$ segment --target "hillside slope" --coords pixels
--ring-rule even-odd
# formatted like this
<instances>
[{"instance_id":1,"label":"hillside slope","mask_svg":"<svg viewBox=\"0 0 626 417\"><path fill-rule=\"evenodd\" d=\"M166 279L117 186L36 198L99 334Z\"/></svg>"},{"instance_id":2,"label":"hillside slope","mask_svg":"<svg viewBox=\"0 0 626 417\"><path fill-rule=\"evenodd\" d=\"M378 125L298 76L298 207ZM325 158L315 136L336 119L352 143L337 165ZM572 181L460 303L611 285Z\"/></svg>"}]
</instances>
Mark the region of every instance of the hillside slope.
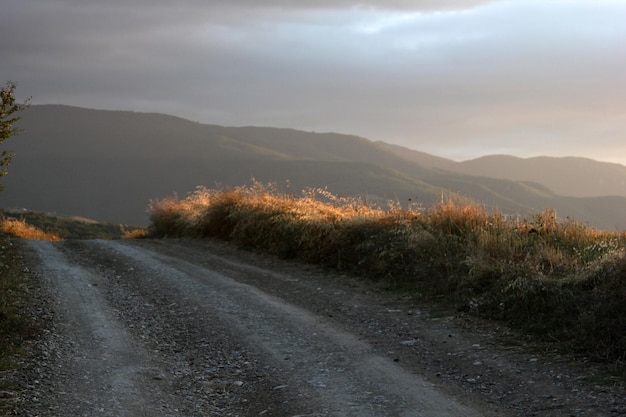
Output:
<instances>
[{"instance_id":1,"label":"hillside slope","mask_svg":"<svg viewBox=\"0 0 626 417\"><path fill-rule=\"evenodd\" d=\"M150 199L162 198L175 193L184 196L198 186L238 186L254 178L264 182L275 181L288 192L298 193L305 187L325 187L340 195L362 196L372 200L394 200L405 204L409 199L428 205L441 198L442 193L468 197L510 213L528 213L550 207L558 208L560 216L571 215L600 227L626 229L626 219L607 214L624 212L626 198L609 199L563 198L537 183L473 176L453 172L457 163L430 155L354 136L260 127L226 127L202 124L167 115L85 109L58 105L31 106L20 122L23 134L7 143L16 153L9 175L4 178L5 189L0 195L0 207L19 208L76 215L116 223L147 224L146 208Z\"/></svg>"},{"instance_id":2,"label":"hillside slope","mask_svg":"<svg viewBox=\"0 0 626 417\"><path fill-rule=\"evenodd\" d=\"M520 158L507 155L490 155L467 161L457 162L400 146L378 142L382 148L408 160L426 167L436 168L465 175L478 176L516 181L524 181L540 183L559 195L573 197L626 196L626 166L619 164L596 161L591 159L579 157L546 157Z\"/></svg>"},{"instance_id":3,"label":"hillside slope","mask_svg":"<svg viewBox=\"0 0 626 417\"><path fill-rule=\"evenodd\" d=\"M462 174L494 177L506 179L540 182L559 194L574 197L595 197L617 195L626 197L626 166L618 164L601 162L585 158L575 157L554 158L550 157L535 157L526 159L502 155L493 155L459 163L451 169Z\"/></svg>"}]
</instances>

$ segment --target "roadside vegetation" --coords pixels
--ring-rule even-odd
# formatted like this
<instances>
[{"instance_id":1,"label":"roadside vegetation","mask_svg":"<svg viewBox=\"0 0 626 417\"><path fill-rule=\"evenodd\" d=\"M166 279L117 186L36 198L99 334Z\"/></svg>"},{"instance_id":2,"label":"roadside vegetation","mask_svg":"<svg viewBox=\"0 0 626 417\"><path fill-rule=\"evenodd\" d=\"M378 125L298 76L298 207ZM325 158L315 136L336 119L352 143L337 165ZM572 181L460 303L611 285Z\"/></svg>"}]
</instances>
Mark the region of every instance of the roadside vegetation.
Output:
<instances>
[{"instance_id":1,"label":"roadside vegetation","mask_svg":"<svg viewBox=\"0 0 626 417\"><path fill-rule=\"evenodd\" d=\"M28 281L21 267L19 250L11 244L9 237L6 233L0 231L0 393L0 415L4 415L12 409L11 403L16 391L21 390L10 375L24 366L24 357L28 355L25 344L39 335L41 331L38 327L38 321L34 319L30 313L29 305L31 298L29 294Z\"/></svg>"},{"instance_id":2,"label":"roadside vegetation","mask_svg":"<svg viewBox=\"0 0 626 417\"><path fill-rule=\"evenodd\" d=\"M60 241L63 239L56 234L44 231L27 223L24 219L5 218L0 221L0 230L6 234L25 239L34 240Z\"/></svg>"},{"instance_id":3,"label":"roadside vegetation","mask_svg":"<svg viewBox=\"0 0 626 417\"><path fill-rule=\"evenodd\" d=\"M14 212L0 209L0 228L5 232L17 237L28 239L50 240L55 241L70 239L111 239L134 238L142 237L145 233L144 229L140 227L107 223L102 223L78 217L52 215L38 212Z\"/></svg>"},{"instance_id":4,"label":"roadside vegetation","mask_svg":"<svg viewBox=\"0 0 626 417\"><path fill-rule=\"evenodd\" d=\"M397 204L376 208L359 199L338 197L322 189L307 189L299 198L278 192L275 186L255 182L251 185L228 190L199 188L185 199L171 198L154 201L150 204L151 222L148 235L156 237L219 238L240 246L285 258L320 264L340 271L388 283L390 287L410 293L425 300L436 300L482 317L499 320L535 336L538 340L553 343L565 352L572 352L623 366L626 358L626 233L597 231L570 218L560 222L554 210L547 210L528 219L506 216L470 202L445 199L435 206L402 208Z\"/></svg>"}]
</instances>

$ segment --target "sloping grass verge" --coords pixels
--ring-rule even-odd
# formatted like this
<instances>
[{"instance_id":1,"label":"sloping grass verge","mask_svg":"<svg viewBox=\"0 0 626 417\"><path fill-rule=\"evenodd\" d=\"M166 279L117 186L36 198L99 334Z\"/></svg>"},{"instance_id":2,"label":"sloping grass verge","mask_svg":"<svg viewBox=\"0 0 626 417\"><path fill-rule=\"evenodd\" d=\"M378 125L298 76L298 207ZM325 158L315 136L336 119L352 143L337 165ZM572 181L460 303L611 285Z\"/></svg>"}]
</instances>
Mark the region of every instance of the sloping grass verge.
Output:
<instances>
[{"instance_id":1,"label":"sloping grass verge","mask_svg":"<svg viewBox=\"0 0 626 417\"><path fill-rule=\"evenodd\" d=\"M60 216L37 212L16 212L0 210L0 223L5 231L19 237L30 239L55 240L78 239L114 239L142 237L145 232L143 228L132 226L107 223L102 223L87 219L68 216Z\"/></svg>"},{"instance_id":2,"label":"sloping grass verge","mask_svg":"<svg viewBox=\"0 0 626 417\"><path fill-rule=\"evenodd\" d=\"M385 208L372 207L358 199L341 198L319 189L305 190L301 197L280 194L273 186L255 183L250 186L227 190L201 188L184 199L171 198L152 202L150 236L157 237L219 238L241 246L281 257L316 263L345 272L407 288L425 298L439 297L470 313L492 319L502 320L545 341L556 342L562 350L586 355L599 360L622 363L626 360L626 234L598 231L569 219L559 222L554 210L547 210L529 219L509 217L468 202L444 200L432 207L403 209L393 203Z\"/></svg>"},{"instance_id":3,"label":"sloping grass verge","mask_svg":"<svg viewBox=\"0 0 626 417\"><path fill-rule=\"evenodd\" d=\"M34 240L60 241L63 239L56 234L44 231L27 223L24 219L5 218L0 220L0 231L13 236L25 239Z\"/></svg>"},{"instance_id":4,"label":"sloping grass verge","mask_svg":"<svg viewBox=\"0 0 626 417\"><path fill-rule=\"evenodd\" d=\"M24 342L36 337L39 332L29 314L25 314L30 299L28 287L21 265L19 252L11 243L7 234L0 232L0 390L3 394L0 398L0 414L9 413L12 408L11 403L14 393L22 388L15 386L11 374L23 366Z\"/></svg>"},{"instance_id":5,"label":"sloping grass verge","mask_svg":"<svg viewBox=\"0 0 626 417\"><path fill-rule=\"evenodd\" d=\"M26 325L24 318L20 313L21 305L21 301L23 298L23 287L20 275L19 266L16 257L15 251L10 242L6 234L0 233L0 362L4 362L6 353L12 353L12 347L19 345L19 341Z\"/></svg>"}]
</instances>

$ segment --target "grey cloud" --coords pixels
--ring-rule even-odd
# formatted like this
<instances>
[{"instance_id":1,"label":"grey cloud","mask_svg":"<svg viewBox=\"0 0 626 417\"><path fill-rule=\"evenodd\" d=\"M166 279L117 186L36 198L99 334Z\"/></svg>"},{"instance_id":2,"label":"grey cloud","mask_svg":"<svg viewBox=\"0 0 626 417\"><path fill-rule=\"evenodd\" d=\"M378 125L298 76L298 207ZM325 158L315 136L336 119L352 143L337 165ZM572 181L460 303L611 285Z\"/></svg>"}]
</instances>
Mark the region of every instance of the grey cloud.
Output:
<instances>
[{"instance_id":1,"label":"grey cloud","mask_svg":"<svg viewBox=\"0 0 626 417\"><path fill-rule=\"evenodd\" d=\"M166 112L204 122L236 125L249 124L284 126L322 131L333 130L401 143L448 156L491 149L556 152L567 144L581 149L617 147L623 140L626 86L622 75L626 69L626 56L621 52L626 40L626 8L619 4L598 8L581 1L550 3L534 1L404 1L374 2L330 1L230 1L226 2L145 0L94 2L71 0L9 0L0 17L0 46L7 59L0 62L0 74L20 83L20 90L34 97L34 102L52 102L93 107ZM392 21L378 25L378 10L389 10ZM426 12L437 9L443 13L400 14L406 11ZM371 24L377 30L360 30Z\"/></svg>"},{"instance_id":2,"label":"grey cloud","mask_svg":"<svg viewBox=\"0 0 626 417\"><path fill-rule=\"evenodd\" d=\"M262 1L252 0L231 0L227 1L217 0L181 0L175 3L175 8L186 7L208 7L215 10L236 9L244 8L249 9L313 10L318 9L330 10L334 9L359 8L372 8L384 10L423 10L428 11L439 10L466 9L489 3L497 2L501 0L368 0L364 1L346 0L266 0ZM106 4L124 7L133 6L146 7L150 6L163 7L172 7L172 2L168 0L109 0ZM86 4L79 0L56 0L57 3L67 5Z\"/></svg>"}]
</instances>

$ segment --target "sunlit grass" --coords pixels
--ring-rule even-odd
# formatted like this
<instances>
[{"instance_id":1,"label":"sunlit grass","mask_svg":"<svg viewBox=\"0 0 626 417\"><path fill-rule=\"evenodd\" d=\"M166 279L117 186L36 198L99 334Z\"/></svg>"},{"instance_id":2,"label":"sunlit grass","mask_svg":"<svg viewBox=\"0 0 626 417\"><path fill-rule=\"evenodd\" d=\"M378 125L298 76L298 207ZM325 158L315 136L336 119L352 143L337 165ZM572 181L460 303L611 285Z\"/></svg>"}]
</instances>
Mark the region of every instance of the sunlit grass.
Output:
<instances>
[{"instance_id":1,"label":"sunlit grass","mask_svg":"<svg viewBox=\"0 0 626 417\"><path fill-rule=\"evenodd\" d=\"M66 216L40 212L22 211L17 212L0 209L0 222L4 219L6 230L11 231L16 236L28 239L62 240L77 239L128 239L144 237L146 233L145 228L122 224L104 223L78 216Z\"/></svg>"},{"instance_id":2,"label":"sunlit grass","mask_svg":"<svg viewBox=\"0 0 626 417\"><path fill-rule=\"evenodd\" d=\"M0 220L0 231L20 238L32 240L62 241L62 238L53 233L46 232L29 224L24 219L17 219L5 218Z\"/></svg>"},{"instance_id":3,"label":"sunlit grass","mask_svg":"<svg viewBox=\"0 0 626 417\"><path fill-rule=\"evenodd\" d=\"M469 202L444 199L433 207L404 209L394 202L385 207L372 206L360 199L338 197L323 189L307 189L298 197L279 192L275 186L255 182L251 185L228 190L199 188L185 199L171 198L152 202L150 235L195 238L213 237L282 257L323 264L328 267L408 288L426 298L442 298L473 314L503 320L547 340L558 340L562 348L610 360L626 360L626 234L600 231L570 219L560 221L555 210L546 210L530 218L506 215Z\"/></svg>"}]
</instances>

